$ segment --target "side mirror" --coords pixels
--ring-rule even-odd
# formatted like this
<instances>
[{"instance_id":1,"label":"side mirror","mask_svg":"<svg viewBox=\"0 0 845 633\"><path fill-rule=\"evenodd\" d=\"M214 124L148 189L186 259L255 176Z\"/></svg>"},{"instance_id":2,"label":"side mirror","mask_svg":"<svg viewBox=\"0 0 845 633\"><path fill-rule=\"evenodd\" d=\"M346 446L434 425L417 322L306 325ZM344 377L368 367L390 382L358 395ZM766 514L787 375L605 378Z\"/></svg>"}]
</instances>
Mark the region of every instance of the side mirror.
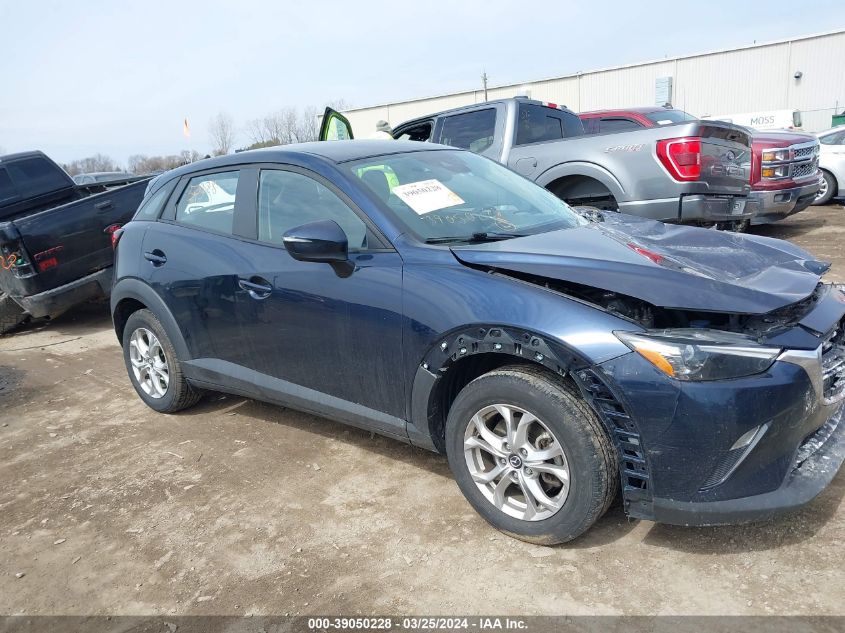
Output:
<instances>
[{"instance_id":1,"label":"side mirror","mask_svg":"<svg viewBox=\"0 0 845 633\"><path fill-rule=\"evenodd\" d=\"M330 263L337 262L343 262L348 260L348 243L347 236L338 224L332 220L322 220L304 224L289 230L283 236L283 242L287 250L293 258L301 261L324 262Z\"/></svg>"}]
</instances>

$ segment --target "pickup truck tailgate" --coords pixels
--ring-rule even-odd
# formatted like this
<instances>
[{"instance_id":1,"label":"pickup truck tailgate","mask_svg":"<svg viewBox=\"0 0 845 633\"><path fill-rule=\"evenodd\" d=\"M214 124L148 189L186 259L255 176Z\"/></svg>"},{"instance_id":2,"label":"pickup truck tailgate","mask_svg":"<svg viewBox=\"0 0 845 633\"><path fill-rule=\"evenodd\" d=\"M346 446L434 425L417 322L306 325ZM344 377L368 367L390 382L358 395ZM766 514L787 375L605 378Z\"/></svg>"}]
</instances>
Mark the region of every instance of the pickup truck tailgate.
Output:
<instances>
[{"instance_id":1,"label":"pickup truck tailgate","mask_svg":"<svg viewBox=\"0 0 845 633\"><path fill-rule=\"evenodd\" d=\"M737 127L715 122L701 122L698 136L701 140L701 153L700 157L702 193L716 192L721 193L734 193L746 196L751 172L751 142L750 135Z\"/></svg>"},{"instance_id":2,"label":"pickup truck tailgate","mask_svg":"<svg viewBox=\"0 0 845 633\"><path fill-rule=\"evenodd\" d=\"M148 181L144 180L11 221L30 264L25 274L14 273L5 275L4 285L12 296L27 296L61 286L114 264L109 226L128 222L136 211L143 197Z\"/></svg>"}]
</instances>

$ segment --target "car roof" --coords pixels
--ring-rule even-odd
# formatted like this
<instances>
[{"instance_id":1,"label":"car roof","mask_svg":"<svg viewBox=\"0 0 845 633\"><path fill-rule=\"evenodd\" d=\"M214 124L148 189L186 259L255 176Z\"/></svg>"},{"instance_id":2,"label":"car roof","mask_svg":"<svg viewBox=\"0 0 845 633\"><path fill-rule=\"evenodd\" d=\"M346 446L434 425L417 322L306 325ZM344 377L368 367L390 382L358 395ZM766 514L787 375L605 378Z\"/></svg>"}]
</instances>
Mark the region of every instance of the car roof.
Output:
<instances>
[{"instance_id":1,"label":"car roof","mask_svg":"<svg viewBox=\"0 0 845 633\"><path fill-rule=\"evenodd\" d=\"M33 151L29 151L21 152L0 156L0 162L9 162L13 161L27 158L42 157L47 157L44 153L40 151L35 150Z\"/></svg>"},{"instance_id":2,"label":"car roof","mask_svg":"<svg viewBox=\"0 0 845 633\"><path fill-rule=\"evenodd\" d=\"M223 156L197 161L170 171L167 175L183 175L197 171L247 163L300 163L314 157L333 163L339 163L385 155L413 152L450 149L457 151L464 151L442 145L427 142L371 139L322 141L277 146L239 152Z\"/></svg>"},{"instance_id":3,"label":"car roof","mask_svg":"<svg viewBox=\"0 0 845 633\"><path fill-rule=\"evenodd\" d=\"M298 165L307 167L316 160L336 164L386 155L437 150L466 151L460 149L428 142L373 139L356 139L337 141L317 141L305 143L282 145L238 152L218 157L203 159L163 173L152 180L146 193L150 194L171 180L192 173L221 167L236 166L253 163L278 163Z\"/></svg>"},{"instance_id":4,"label":"car roof","mask_svg":"<svg viewBox=\"0 0 845 633\"><path fill-rule=\"evenodd\" d=\"M602 109L582 112L578 115L605 114L614 114L631 113L646 114L655 112L677 110L677 108L666 108L659 106L641 106L639 107L609 109Z\"/></svg>"},{"instance_id":5,"label":"car roof","mask_svg":"<svg viewBox=\"0 0 845 633\"><path fill-rule=\"evenodd\" d=\"M840 125L824 130L815 133L816 136L823 136L832 133L839 132L845 130L845 125Z\"/></svg>"}]
</instances>

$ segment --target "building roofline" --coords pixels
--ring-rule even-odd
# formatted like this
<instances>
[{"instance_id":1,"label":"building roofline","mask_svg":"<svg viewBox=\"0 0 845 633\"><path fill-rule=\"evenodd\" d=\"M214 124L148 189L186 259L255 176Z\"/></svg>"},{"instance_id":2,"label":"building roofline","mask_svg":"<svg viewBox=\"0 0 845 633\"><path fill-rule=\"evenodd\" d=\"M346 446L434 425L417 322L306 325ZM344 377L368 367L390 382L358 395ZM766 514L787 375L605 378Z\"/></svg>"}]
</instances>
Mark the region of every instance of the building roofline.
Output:
<instances>
[{"instance_id":1,"label":"building roofline","mask_svg":"<svg viewBox=\"0 0 845 633\"><path fill-rule=\"evenodd\" d=\"M492 86L488 86L488 90L516 87L549 81L573 78L585 75L669 62L722 53L758 48L840 34L845 33L845 29L834 30L786 38L764 42L705 51L669 57L654 59L614 66L604 67L571 73ZM355 112L377 108L394 106L426 100L457 96L482 91L481 87L451 92L429 95L390 102L385 102L343 110L343 112Z\"/></svg>"}]
</instances>

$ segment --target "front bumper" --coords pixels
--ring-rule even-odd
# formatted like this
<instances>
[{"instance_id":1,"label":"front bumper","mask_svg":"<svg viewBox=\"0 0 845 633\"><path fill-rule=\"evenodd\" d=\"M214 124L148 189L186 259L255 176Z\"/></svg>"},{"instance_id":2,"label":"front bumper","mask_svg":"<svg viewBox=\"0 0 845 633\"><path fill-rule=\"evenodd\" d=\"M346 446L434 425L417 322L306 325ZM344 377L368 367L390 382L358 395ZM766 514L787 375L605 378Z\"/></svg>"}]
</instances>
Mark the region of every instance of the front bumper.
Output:
<instances>
[{"instance_id":1,"label":"front bumper","mask_svg":"<svg viewBox=\"0 0 845 633\"><path fill-rule=\"evenodd\" d=\"M799 508L808 503L824 490L836 475L845 459L845 407L840 406L838 411L813 435L802 444L802 448L814 441L821 442L816 450L800 463L796 463L778 489L769 492L742 498L705 502L677 501L665 498L654 498L649 518L658 522L689 526L700 526L733 524L768 519L782 512Z\"/></svg>"},{"instance_id":2,"label":"front bumper","mask_svg":"<svg viewBox=\"0 0 845 633\"><path fill-rule=\"evenodd\" d=\"M682 525L712 525L764 519L807 503L829 484L845 459L845 369L838 360L842 344L830 344L845 325L845 306L840 292L824 292L813 310L792 329L769 340L790 341L787 348L765 373L731 380L684 382L669 378L637 353L625 354L588 370L607 388L601 395L581 377L582 389L611 432L619 454L625 506L629 516Z\"/></svg>"},{"instance_id":3,"label":"front bumper","mask_svg":"<svg viewBox=\"0 0 845 633\"><path fill-rule=\"evenodd\" d=\"M751 224L761 224L772 223L804 210L812 204L819 190L819 183L817 179L799 186L787 189L766 191L762 190L751 191L750 198L755 200L759 206L759 211L753 219Z\"/></svg>"},{"instance_id":4,"label":"front bumper","mask_svg":"<svg viewBox=\"0 0 845 633\"><path fill-rule=\"evenodd\" d=\"M35 318L49 317L54 318L74 306L87 300L99 297L108 297L112 283L113 267L108 267L69 283L34 295L13 298L28 314Z\"/></svg>"}]
</instances>

